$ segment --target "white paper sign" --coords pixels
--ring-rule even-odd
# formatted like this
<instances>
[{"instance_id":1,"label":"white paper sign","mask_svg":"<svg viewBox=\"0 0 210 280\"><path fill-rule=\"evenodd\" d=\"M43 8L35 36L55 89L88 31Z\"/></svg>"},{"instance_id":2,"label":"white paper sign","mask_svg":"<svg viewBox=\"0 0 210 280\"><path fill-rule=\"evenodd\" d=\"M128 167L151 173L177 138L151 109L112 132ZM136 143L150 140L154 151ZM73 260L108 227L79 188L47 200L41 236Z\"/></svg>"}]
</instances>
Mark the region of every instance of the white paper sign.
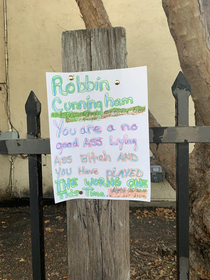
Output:
<instances>
[{"instance_id":1,"label":"white paper sign","mask_svg":"<svg viewBox=\"0 0 210 280\"><path fill-rule=\"evenodd\" d=\"M52 168L55 203L71 199L85 198L90 199L110 199L131 200L150 201L150 170L149 147L148 107L147 84L147 67L134 68L98 71L70 73L47 73L47 87Z\"/></svg>"}]
</instances>

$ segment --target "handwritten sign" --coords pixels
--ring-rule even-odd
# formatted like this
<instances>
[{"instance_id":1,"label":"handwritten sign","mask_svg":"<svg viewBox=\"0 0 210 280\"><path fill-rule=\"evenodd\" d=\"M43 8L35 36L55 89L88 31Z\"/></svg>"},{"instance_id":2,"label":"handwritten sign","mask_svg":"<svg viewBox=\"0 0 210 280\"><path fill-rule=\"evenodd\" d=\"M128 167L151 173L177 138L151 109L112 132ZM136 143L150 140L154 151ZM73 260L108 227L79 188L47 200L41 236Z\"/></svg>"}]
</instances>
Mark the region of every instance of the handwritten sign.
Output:
<instances>
[{"instance_id":1,"label":"handwritten sign","mask_svg":"<svg viewBox=\"0 0 210 280\"><path fill-rule=\"evenodd\" d=\"M90 199L109 199L132 200L150 201L150 175L148 117L147 82L147 74L146 67L139 67L135 68L71 73L47 73L47 86L51 152L52 169L55 203L71 199L85 198Z\"/></svg>"}]
</instances>

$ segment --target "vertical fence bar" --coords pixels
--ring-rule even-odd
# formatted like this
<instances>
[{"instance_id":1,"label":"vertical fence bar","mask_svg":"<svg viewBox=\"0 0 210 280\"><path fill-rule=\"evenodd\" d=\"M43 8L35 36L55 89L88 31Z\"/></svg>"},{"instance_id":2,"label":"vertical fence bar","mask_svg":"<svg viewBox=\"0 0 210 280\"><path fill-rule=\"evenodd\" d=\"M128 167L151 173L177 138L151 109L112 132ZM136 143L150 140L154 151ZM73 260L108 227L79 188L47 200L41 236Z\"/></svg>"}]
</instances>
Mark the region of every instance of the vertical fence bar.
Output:
<instances>
[{"instance_id":1,"label":"vertical fence bar","mask_svg":"<svg viewBox=\"0 0 210 280\"><path fill-rule=\"evenodd\" d=\"M184 143L176 144L176 184L177 188L176 193L176 207L177 215L176 219L177 223L177 280L189 280L189 145L187 141ZM172 91L174 96L176 100L176 126L189 126L189 117L188 106L189 98L191 87L182 72L180 72L177 77L172 87Z\"/></svg>"},{"instance_id":2,"label":"vertical fence bar","mask_svg":"<svg viewBox=\"0 0 210 280\"><path fill-rule=\"evenodd\" d=\"M30 199L30 205L31 227L32 253L33 280L45 280L45 272L44 239L43 209L42 204L43 193L42 190L42 172L41 155L29 155L28 163L29 167L29 177ZM27 116L27 139L40 138L40 119L41 105L35 94L31 92L25 105L25 108Z\"/></svg>"}]
</instances>

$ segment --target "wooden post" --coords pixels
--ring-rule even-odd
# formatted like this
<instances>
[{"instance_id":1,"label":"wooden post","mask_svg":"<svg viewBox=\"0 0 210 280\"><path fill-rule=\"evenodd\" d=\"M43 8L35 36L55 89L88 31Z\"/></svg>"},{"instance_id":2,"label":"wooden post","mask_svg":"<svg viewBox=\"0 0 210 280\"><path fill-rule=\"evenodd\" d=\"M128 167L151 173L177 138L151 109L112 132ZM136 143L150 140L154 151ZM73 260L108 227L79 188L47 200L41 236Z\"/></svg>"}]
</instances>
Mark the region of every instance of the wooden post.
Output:
<instances>
[{"instance_id":1,"label":"wooden post","mask_svg":"<svg viewBox=\"0 0 210 280\"><path fill-rule=\"evenodd\" d=\"M68 253L69 279L74 280L82 279L83 280L126 280L130 279L130 257L129 234L129 205L128 201L103 200L89 199L72 200L67 202L67 219ZM64 32L62 38L62 63L64 72L72 72L98 70L111 69L126 68L126 38L125 29L118 27L119 28L97 29L93 29Z\"/></svg>"},{"instance_id":2,"label":"wooden post","mask_svg":"<svg viewBox=\"0 0 210 280\"><path fill-rule=\"evenodd\" d=\"M44 240L44 232L43 213L42 200L43 196L42 185L42 171L41 154L36 155L32 154L34 155L29 155L28 163L29 167L29 177L30 199L30 206L31 228L32 256L33 278L35 280L45 280L45 263ZM27 138L31 139L40 138L40 119L41 105L34 92L31 92L25 105L25 108L27 116Z\"/></svg>"}]
</instances>

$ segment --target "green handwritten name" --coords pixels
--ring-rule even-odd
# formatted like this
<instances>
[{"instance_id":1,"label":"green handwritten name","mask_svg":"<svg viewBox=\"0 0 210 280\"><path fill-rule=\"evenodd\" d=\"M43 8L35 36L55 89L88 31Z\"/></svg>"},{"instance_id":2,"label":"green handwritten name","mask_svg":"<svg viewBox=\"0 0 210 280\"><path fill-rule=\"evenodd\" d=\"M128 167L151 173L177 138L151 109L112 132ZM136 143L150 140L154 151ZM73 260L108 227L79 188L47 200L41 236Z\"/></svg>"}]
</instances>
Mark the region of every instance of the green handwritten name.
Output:
<instances>
[{"instance_id":1,"label":"green handwritten name","mask_svg":"<svg viewBox=\"0 0 210 280\"><path fill-rule=\"evenodd\" d=\"M52 95L55 96L59 93L59 94L63 96L67 96L68 94L72 94L76 92L81 93L87 92L91 92L94 90L102 92L104 89L108 91L110 91L110 86L108 81L107 80L103 80L99 77L98 76L95 82L89 80L89 75L85 75L85 81L83 82L80 81L80 77L78 74L76 77L76 82L71 82L64 86L62 77L59 75L57 75L52 78Z\"/></svg>"},{"instance_id":2,"label":"green handwritten name","mask_svg":"<svg viewBox=\"0 0 210 280\"><path fill-rule=\"evenodd\" d=\"M103 80L99 77L97 77L96 81L89 81L89 75L85 75L85 81L81 81L80 75L76 75L75 82L71 82L65 85L64 85L62 77L59 75L55 75L52 79L51 84L52 90L52 94L54 97L52 101L52 112L51 117L61 117L67 118L71 121L78 121L79 118L90 119L88 118L95 119L102 118L103 112L104 112L103 105L105 108L112 107L117 107L122 106L128 104L133 104L134 102L132 97L126 97L114 99L113 97L109 96L110 86L108 80ZM89 93L93 91L101 92L106 91L104 95L104 101L99 100L97 101L90 98L90 95L86 96L86 98L82 100L70 102L64 102L62 97L66 96L70 94L79 93ZM72 111L77 110L76 115L72 115ZM66 113L70 113L71 111L71 115L67 115ZM81 110L84 112L77 112Z\"/></svg>"}]
</instances>

